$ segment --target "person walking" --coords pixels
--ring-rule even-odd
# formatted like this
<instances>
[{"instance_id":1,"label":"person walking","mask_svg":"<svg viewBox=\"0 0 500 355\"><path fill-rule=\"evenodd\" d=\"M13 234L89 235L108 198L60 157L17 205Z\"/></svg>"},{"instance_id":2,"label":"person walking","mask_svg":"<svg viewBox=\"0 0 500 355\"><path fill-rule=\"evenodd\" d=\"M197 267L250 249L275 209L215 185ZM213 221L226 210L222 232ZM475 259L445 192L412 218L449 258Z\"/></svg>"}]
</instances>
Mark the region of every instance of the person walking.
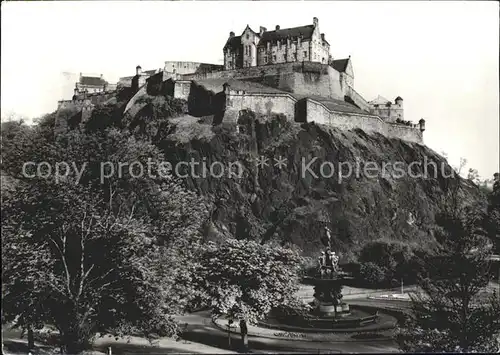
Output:
<instances>
[{"instance_id":1,"label":"person walking","mask_svg":"<svg viewBox=\"0 0 500 355\"><path fill-rule=\"evenodd\" d=\"M242 342L242 346L243 350L247 350L248 346L248 330L246 322L243 318L241 321L240 319L240 331Z\"/></svg>"}]
</instances>

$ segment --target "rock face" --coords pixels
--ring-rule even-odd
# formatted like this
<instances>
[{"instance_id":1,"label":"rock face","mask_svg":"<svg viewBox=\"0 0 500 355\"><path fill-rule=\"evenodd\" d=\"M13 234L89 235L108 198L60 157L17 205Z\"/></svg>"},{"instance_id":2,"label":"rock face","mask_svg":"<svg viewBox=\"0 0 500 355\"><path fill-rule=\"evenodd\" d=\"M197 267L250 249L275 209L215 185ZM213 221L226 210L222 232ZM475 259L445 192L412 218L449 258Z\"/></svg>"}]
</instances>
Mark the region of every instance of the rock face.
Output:
<instances>
[{"instance_id":1,"label":"rock face","mask_svg":"<svg viewBox=\"0 0 500 355\"><path fill-rule=\"evenodd\" d=\"M214 177L208 172L204 178L199 167L193 169L201 177L193 177L191 173L185 178L187 186L213 199L212 220L208 228L212 234L231 234L239 238L249 238L292 243L300 247L306 255L316 255L322 245L325 225L332 230L333 248L348 255L368 241L383 238L389 240L402 240L421 246L431 243L434 216L451 179L442 175L451 175L452 170L443 157L423 145L387 138L379 134L369 135L361 130L343 131L322 125L293 123L282 117L258 118L249 112L239 116L238 125L223 124L210 129L207 124L193 123L199 129L193 129L193 125L177 124L170 135L160 143L166 159L174 165L180 161L205 162L208 168L213 162L221 162L227 171L230 162L238 162L243 169L240 177ZM462 179L461 198L473 201L481 198L478 189ZM268 166L257 168L255 158L266 157ZM344 178L339 181L338 168L343 167ZM280 169L275 159L286 159ZM354 172L347 178L348 164ZM423 176L426 169L427 177Z\"/></svg>"}]
</instances>

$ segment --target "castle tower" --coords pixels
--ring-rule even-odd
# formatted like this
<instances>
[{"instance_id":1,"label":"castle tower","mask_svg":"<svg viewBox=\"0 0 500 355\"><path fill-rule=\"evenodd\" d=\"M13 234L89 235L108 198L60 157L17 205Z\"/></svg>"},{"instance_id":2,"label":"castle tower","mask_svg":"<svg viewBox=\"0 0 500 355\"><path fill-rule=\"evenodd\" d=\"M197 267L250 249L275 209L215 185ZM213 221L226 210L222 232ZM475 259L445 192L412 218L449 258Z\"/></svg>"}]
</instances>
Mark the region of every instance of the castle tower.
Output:
<instances>
[{"instance_id":1,"label":"castle tower","mask_svg":"<svg viewBox=\"0 0 500 355\"><path fill-rule=\"evenodd\" d=\"M400 119L398 120L404 120L404 115L403 100L399 95L395 100L395 106L394 104L392 111L393 109L394 120Z\"/></svg>"},{"instance_id":2,"label":"castle tower","mask_svg":"<svg viewBox=\"0 0 500 355\"><path fill-rule=\"evenodd\" d=\"M395 99L395 103L398 107L403 108L403 99L399 96Z\"/></svg>"},{"instance_id":3,"label":"castle tower","mask_svg":"<svg viewBox=\"0 0 500 355\"><path fill-rule=\"evenodd\" d=\"M419 120L419 128L421 132L424 132L425 130L425 121L423 118Z\"/></svg>"}]
</instances>

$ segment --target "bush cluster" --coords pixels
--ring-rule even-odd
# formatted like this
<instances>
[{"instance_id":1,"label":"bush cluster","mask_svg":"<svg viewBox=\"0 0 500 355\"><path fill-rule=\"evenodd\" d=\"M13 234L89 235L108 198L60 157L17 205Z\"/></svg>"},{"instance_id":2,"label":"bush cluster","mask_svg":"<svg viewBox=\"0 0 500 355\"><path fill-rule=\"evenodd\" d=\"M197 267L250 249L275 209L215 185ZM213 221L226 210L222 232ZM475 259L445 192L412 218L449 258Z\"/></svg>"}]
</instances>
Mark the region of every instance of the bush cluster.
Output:
<instances>
[{"instance_id":1,"label":"bush cluster","mask_svg":"<svg viewBox=\"0 0 500 355\"><path fill-rule=\"evenodd\" d=\"M359 270L355 275L359 282L368 286L391 287L398 286L402 280L406 283L415 283L423 267L421 260L427 251L413 249L408 245L402 242L374 241L364 246L360 253L359 262Z\"/></svg>"}]
</instances>

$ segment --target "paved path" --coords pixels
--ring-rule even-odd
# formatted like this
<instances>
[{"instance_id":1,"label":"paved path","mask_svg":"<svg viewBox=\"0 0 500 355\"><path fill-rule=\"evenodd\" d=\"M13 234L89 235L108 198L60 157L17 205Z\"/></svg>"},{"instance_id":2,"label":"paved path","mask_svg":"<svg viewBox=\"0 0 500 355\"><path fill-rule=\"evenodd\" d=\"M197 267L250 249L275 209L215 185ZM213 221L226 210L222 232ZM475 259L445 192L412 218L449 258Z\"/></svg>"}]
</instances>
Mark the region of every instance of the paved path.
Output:
<instances>
[{"instance_id":1,"label":"paved path","mask_svg":"<svg viewBox=\"0 0 500 355\"><path fill-rule=\"evenodd\" d=\"M111 346L113 355L127 354L170 354L174 353L191 354L234 354L238 352L214 347L209 345L180 339L179 341L169 338L161 338L153 342L153 347L147 339L133 336L115 339L114 337L105 336L101 338L97 338L94 344L94 349L107 354L108 347ZM21 331L2 328L2 338L5 345L3 354L27 354L27 339L20 339ZM42 355L53 354L54 347L44 345L37 342L35 344L35 353Z\"/></svg>"},{"instance_id":2,"label":"paved path","mask_svg":"<svg viewBox=\"0 0 500 355\"><path fill-rule=\"evenodd\" d=\"M272 352L283 353L295 352L320 353L350 353L354 352L361 353L368 353L379 352L384 353L398 351L393 341L388 340L365 342L354 342L350 341L342 342L327 342L329 341L316 342L296 340L290 340L257 336L252 336L249 327L249 345L253 352L264 352L268 353ZM210 315L211 314L207 311L176 318L183 323L190 323L183 338L194 339L201 343L211 344L221 348L228 348L228 333L221 330L213 324ZM232 344L238 344L242 341L237 335L231 334Z\"/></svg>"},{"instance_id":3,"label":"paved path","mask_svg":"<svg viewBox=\"0 0 500 355\"><path fill-rule=\"evenodd\" d=\"M112 346L113 355L138 354L200 353L225 354L236 353L235 346L239 346L241 339L235 334L231 334L232 349L228 345L228 333L214 326L209 311L175 317L183 325L187 324L186 329L183 335L183 340L177 341L167 338L157 340L153 348L146 339L138 337L121 338L117 340L111 337L97 339L95 345L96 350L105 351L108 346ZM390 340L361 341L357 342L349 341L326 341L316 342L263 337L249 335L248 340L252 353L378 353L393 353L398 351L394 342ZM356 304L398 308L407 306L408 302L403 301L375 300L366 299L368 295L373 295L373 289L368 292L357 294L352 292L344 297L350 299L349 303ZM309 290L306 286L303 296L308 297ZM380 293L388 293L388 290L381 290ZM19 335L17 335L16 340L19 340ZM8 341L8 337L3 338Z\"/></svg>"}]
</instances>

